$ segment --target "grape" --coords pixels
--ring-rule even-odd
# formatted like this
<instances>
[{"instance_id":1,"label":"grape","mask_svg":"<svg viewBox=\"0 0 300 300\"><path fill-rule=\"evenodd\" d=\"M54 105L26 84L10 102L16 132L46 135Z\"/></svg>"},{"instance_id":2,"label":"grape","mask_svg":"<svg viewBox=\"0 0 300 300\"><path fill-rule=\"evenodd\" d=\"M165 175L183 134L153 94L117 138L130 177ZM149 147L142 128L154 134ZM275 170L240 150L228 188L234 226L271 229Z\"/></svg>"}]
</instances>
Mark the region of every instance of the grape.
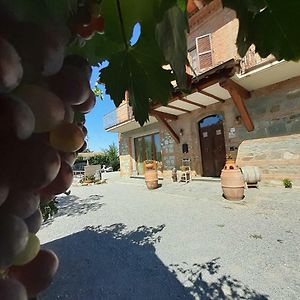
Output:
<instances>
[{"instance_id":1,"label":"grape","mask_svg":"<svg viewBox=\"0 0 300 300\"><path fill-rule=\"evenodd\" d=\"M40 228L42 224L43 219L42 214L40 209L37 209L34 213L24 220L28 228L28 231L34 234L36 234Z\"/></svg>"},{"instance_id":2,"label":"grape","mask_svg":"<svg viewBox=\"0 0 300 300\"><path fill-rule=\"evenodd\" d=\"M90 65L86 59L81 56L75 54L73 55L69 55L65 57L64 61L64 65L69 65L74 66L81 70L86 76L87 80L90 80L92 73L92 69Z\"/></svg>"},{"instance_id":3,"label":"grape","mask_svg":"<svg viewBox=\"0 0 300 300\"><path fill-rule=\"evenodd\" d=\"M0 207L3 204L7 197L9 193L9 186L8 184L4 182L3 183L1 179L0 180Z\"/></svg>"},{"instance_id":4,"label":"grape","mask_svg":"<svg viewBox=\"0 0 300 300\"><path fill-rule=\"evenodd\" d=\"M90 24L91 24L92 27L94 31L101 33L104 33L104 18L100 15L98 16L93 16Z\"/></svg>"},{"instance_id":5,"label":"grape","mask_svg":"<svg viewBox=\"0 0 300 300\"><path fill-rule=\"evenodd\" d=\"M84 102L89 98L90 88L88 80L86 79L86 75L83 71L76 67L71 65L65 65L56 75L49 78L49 84L52 90L65 102L72 105L76 105L80 104Z\"/></svg>"},{"instance_id":6,"label":"grape","mask_svg":"<svg viewBox=\"0 0 300 300\"><path fill-rule=\"evenodd\" d=\"M0 93L8 92L16 87L20 82L22 78L23 74L23 69L21 64L21 60L18 54L13 46L7 41L0 36Z\"/></svg>"},{"instance_id":7,"label":"grape","mask_svg":"<svg viewBox=\"0 0 300 300\"><path fill-rule=\"evenodd\" d=\"M62 161L60 170L56 178L46 187L40 192L44 193L49 194L49 195L54 194L56 195L65 192L71 185L73 181L73 171L71 166L67 163L63 161Z\"/></svg>"},{"instance_id":8,"label":"grape","mask_svg":"<svg viewBox=\"0 0 300 300\"><path fill-rule=\"evenodd\" d=\"M77 151L77 153L81 153L85 151L87 148L87 143L85 140L84 143L82 147Z\"/></svg>"},{"instance_id":9,"label":"grape","mask_svg":"<svg viewBox=\"0 0 300 300\"><path fill-rule=\"evenodd\" d=\"M19 254L25 247L27 243L28 239L28 230L26 225L24 221L19 217L7 214L1 214L0 219L0 269L8 267L12 262L15 256Z\"/></svg>"},{"instance_id":10,"label":"grape","mask_svg":"<svg viewBox=\"0 0 300 300\"><path fill-rule=\"evenodd\" d=\"M5 211L7 213L15 215L21 218L26 218L33 214L36 210L38 207L40 202L40 198L39 195L31 191L20 189L13 188L15 189L11 190L5 202L1 207L1 211Z\"/></svg>"},{"instance_id":11,"label":"grape","mask_svg":"<svg viewBox=\"0 0 300 300\"><path fill-rule=\"evenodd\" d=\"M17 175L15 184L19 186L24 188L37 190L49 184L57 175L60 168L60 157L57 151L40 139L33 137L23 142L17 151L19 162L19 167Z\"/></svg>"},{"instance_id":12,"label":"grape","mask_svg":"<svg viewBox=\"0 0 300 300\"><path fill-rule=\"evenodd\" d=\"M12 265L17 266L25 265L35 258L38 253L40 249L40 242L37 236L29 232L28 237L28 241L26 246L14 259Z\"/></svg>"},{"instance_id":13,"label":"grape","mask_svg":"<svg viewBox=\"0 0 300 300\"><path fill-rule=\"evenodd\" d=\"M63 102L52 92L40 86L32 84L21 84L15 92L20 98L26 102L31 109L35 117L35 132L45 132L50 130L57 126L60 122L64 120L65 114L65 110Z\"/></svg>"},{"instance_id":14,"label":"grape","mask_svg":"<svg viewBox=\"0 0 300 300\"><path fill-rule=\"evenodd\" d=\"M27 104L22 101L17 97L12 95L0 95L0 108L1 106L0 115L0 137L6 138L12 135L19 139L27 139L33 132L35 125L35 119L33 113Z\"/></svg>"},{"instance_id":15,"label":"grape","mask_svg":"<svg viewBox=\"0 0 300 300\"><path fill-rule=\"evenodd\" d=\"M78 24L87 25L90 23L91 19L91 14L88 7L86 6L82 6L80 7L79 7L76 14L74 18L74 21L78 23Z\"/></svg>"},{"instance_id":16,"label":"grape","mask_svg":"<svg viewBox=\"0 0 300 300\"><path fill-rule=\"evenodd\" d=\"M21 283L14 279L8 278L4 279L0 279L0 299L3 300L27 300L27 293L25 288Z\"/></svg>"},{"instance_id":17,"label":"grape","mask_svg":"<svg viewBox=\"0 0 300 300\"><path fill-rule=\"evenodd\" d=\"M29 263L22 266L12 266L9 270L9 276L16 279L22 283L25 287L27 291L28 297L34 297L40 292L48 287L52 280L52 279L58 268L59 261L55 253L49 250L40 250L36 257L31 261Z\"/></svg>"},{"instance_id":18,"label":"grape","mask_svg":"<svg viewBox=\"0 0 300 300\"><path fill-rule=\"evenodd\" d=\"M87 40L91 39L95 33L95 32L91 24L89 24L86 26L85 26L81 24L77 24L74 26L74 30L78 35L79 36Z\"/></svg>"},{"instance_id":19,"label":"grape","mask_svg":"<svg viewBox=\"0 0 300 300\"><path fill-rule=\"evenodd\" d=\"M60 152L61 160L66 162L67 163L71 166L73 165L76 159L76 153L74 152Z\"/></svg>"},{"instance_id":20,"label":"grape","mask_svg":"<svg viewBox=\"0 0 300 300\"><path fill-rule=\"evenodd\" d=\"M40 195L40 204L46 204L53 200L55 197L55 195L54 194L50 194L46 191L42 189L39 191Z\"/></svg>"},{"instance_id":21,"label":"grape","mask_svg":"<svg viewBox=\"0 0 300 300\"><path fill-rule=\"evenodd\" d=\"M84 126L80 126L80 127L84 134L84 137L86 137L88 132L86 127Z\"/></svg>"},{"instance_id":22,"label":"grape","mask_svg":"<svg viewBox=\"0 0 300 300\"><path fill-rule=\"evenodd\" d=\"M63 123L59 125L53 130L50 133L49 139L50 143L54 148L64 152L73 152L77 150L83 145L84 141L84 135L80 127L75 124Z\"/></svg>"},{"instance_id":23,"label":"grape","mask_svg":"<svg viewBox=\"0 0 300 300\"><path fill-rule=\"evenodd\" d=\"M10 40L15 47L22 59L23 66L25 69L25 75L29 78L36 78L41 74L45 76L49 76L57 73L61 69L63 62L65 47L68 38L64 31L60 28L55 27L51 25L43 26L27 22L20 22L14 26Z\"/></svg>"},{"instance_id":24,"label":"grape","mask_svg":"<svg viewBox=\"0 0 300 300\"><path fill-rule=\"evenodd\" d=\"M65 105L65 112L64 121L68 123L73 123L74 119L74 111L72 107L70 105L66 104Z\"/></svg>"},{"instance_id":25,"label":"grape","mask_svg":"<svg viewBox=\"0 0 300 300\"><path fill-rule=\"evenodd\" d=\"M89 98L83 103L79 105L75 105L73 106L74 110L78 111L82 113L87 113L91 111L95 105L96 103L96 99L95 95L91 90Z\"/></svg>"}]
</instances>

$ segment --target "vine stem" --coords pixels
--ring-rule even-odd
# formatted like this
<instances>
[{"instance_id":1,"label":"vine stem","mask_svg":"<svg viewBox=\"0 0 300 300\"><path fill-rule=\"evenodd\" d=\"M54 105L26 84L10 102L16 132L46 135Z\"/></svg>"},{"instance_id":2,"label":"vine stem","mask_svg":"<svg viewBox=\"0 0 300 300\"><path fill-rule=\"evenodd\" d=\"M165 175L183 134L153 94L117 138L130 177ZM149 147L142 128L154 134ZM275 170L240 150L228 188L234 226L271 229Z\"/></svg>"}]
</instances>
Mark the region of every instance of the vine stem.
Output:
<instances>
[{"instance_id":1,"label":"vine stem","mask_svg":"<svg viewBox=\"0 0 300 300\"><path fill-rule=\"evenodd\" d=\"M128 49L128 45L127 41L124 27L124 23L122 14L121 9L120 0L116 0L117 4L117 6L119 17L121 28L123 40L126 48L127 51Z\"/></svg>"}]
</instances>

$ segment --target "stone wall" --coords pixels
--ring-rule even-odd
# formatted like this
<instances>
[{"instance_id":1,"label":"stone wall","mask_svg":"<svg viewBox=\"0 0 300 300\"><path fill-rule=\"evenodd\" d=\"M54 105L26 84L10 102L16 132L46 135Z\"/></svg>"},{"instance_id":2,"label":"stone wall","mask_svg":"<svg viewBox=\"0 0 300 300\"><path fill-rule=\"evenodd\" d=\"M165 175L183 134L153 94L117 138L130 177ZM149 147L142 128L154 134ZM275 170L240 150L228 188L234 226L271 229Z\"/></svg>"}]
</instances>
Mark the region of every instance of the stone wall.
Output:
<instances>
[{"instance_id":1,"label":"stone wall","mask_svg":"<svg viewBox=\"0 0 300 300\"><path fill-rule=\"evenodd\" d=\"M242 122L235 126L236 130L236 138L232 139L231 143L237 146L244 140L255 139L287 135L300 133L300 77L298 77L252 92L252 98L245 102L252 120L253 120L255 129L251 132L247 132ZM238 116L238 113L234 107L234 114ZM228 125L233 126L233 123Z\"/></svg>"},{"instance_id":2,"label":"stone wall","mask_svg":"<svg viewBox=\"0 0 300 300\"><path fill-rule=\"evenodd\" d=\"M294 135L248 140L241 143L237 157L237 163L239 167L248 166L258 166L262 173L262 182L266 181L270 183L281 185L283 179L287 178L293 181L294 185L300 185L300 134L294 134Z\"/></svg>"},{"instance_id":3,"label":"stone wall","mask_svg":"<svg viewBox=\"0 0 300 300\"><path fill-rule=\"evenodd\" d=\"M97 171L101 170L101 165L88 165L84 167L84 176L90 176L94 175Z\"/></svg>"},{"instance_id":4,"label":"stone wall","mask_svg":"<svg viewBox=\"0 0 300 300\"><path fill-rule=\"evenodd\" d=\"M119 145L120 171L120 175L123 176L131 176L132 174L132 158L131 141L129 137L125 137L121 135L119 137Z\"/></svg>"},{"instance_id":5,"label":"stone wall","mask_svg":"<svg viewBox=\"0 0 300 300\"><path fill-rule=\"evenodd\" d=\"M163 128L162 128L160 132L161 142L162 159L163 165L163 171L172 170L176 165L175 154L176 156L175 149L175 142L171 135Z\"/></svg>"},{"instance_id":6,"label":"stone wall","mask_svg":"<svg viewBox=\"0 0 300 300\"><path fill-rule=\"evenodd\" d=\"M173 167L179 169L182 164L182 159L187 158L191 158L191 167L194 175L202 175L202 162L198 122L209 115L220 114L224 116L224 129L226 152L236 158L238 148L244 140L259 139L268 137L283 136L290 134L300 134L300 87L300 76L293 79L252 92L252 97L245 102L254 123L255 129L251 132L247 132L231 99L226 100L225 103L218 103L211 105L204 109L200 108L189 113L180 115L176 121L169 121L169 124L174 130L180 138L180 144L176 143L162 124L157 123L122 134L120 140L120 150L121 174L127 175L131 175L134 168L134 153L132 153L132 144L135 137L145 135L156 132L160 132L161 141L164 176L170 176ZM182 144L188 144L189 153L184 154L182 151ZM234 134L230 133L234 129ZM291 143L289 147L294 147Z\"/></svg>"}]
</instances>

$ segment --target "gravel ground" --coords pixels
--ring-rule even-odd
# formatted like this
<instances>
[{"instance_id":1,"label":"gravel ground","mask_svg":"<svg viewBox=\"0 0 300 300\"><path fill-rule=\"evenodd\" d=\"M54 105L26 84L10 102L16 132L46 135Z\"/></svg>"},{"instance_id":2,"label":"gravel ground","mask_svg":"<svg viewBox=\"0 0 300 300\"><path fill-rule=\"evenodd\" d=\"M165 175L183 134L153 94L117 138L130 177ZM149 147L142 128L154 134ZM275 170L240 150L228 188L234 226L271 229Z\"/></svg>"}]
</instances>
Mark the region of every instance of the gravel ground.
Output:
<instances>
[{"instance_id":1,"label":"gravel ground","mask_svg":"<svg viewBox=\"0 0 300 300\"><path fill-rule=\"evenodd\" d=\"M219 182L171 183L163 180L160 189L148 191L143 180L138 179L122 180L114 174L105 185L82 187L72 187L72 195L59 197L60 205L58 216L44 224L38 235L44 247L52 249L60 256L60 268L52 284L42 296L41 300L66 299L78 300L115 299L295 299L300 299L300 189L264 188L247 190L245 200L236 203L223 200Z\"/></svg>"}]
</instances>

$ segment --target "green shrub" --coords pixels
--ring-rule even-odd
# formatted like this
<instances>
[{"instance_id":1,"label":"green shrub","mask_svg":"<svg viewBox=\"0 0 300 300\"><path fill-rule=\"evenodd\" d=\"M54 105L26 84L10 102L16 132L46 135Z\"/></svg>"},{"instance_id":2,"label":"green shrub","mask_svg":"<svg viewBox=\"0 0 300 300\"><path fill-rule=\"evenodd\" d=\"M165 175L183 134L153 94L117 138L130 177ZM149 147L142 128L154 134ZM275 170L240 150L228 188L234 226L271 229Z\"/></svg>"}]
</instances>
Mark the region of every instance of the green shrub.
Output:
<instances>
[{"instance_id":1,"label":"green shrub","mask_svg":"<svg viewBox=\"0 0 300 300\"><path fill-rule=\"evenodd\" d=\"M57 213L58 211L57 203L58 203L55 198L49 202L45 204L41 204L40 207L42 214L44 222L45 221L50 217L51 217Z\"/></svg>"},{"instance_id":2,"label":"green shrub","mask_svg":"<svg viewBox=\"0 0 300 300\"><path fill-rule=\"evenodd\" d=\"M115 172L116 171L119 170L120 166L120 164L118 150L117 146L113 143L114 144L109 145L108 149L104 150L103 153L103 154L96 155L90 158L88 162L89 162L90 165L101 165L101 166L105 165L106 167L111 166Z\"/></svg>"},{"instance_id":3,"label":"green shrub","mask_svg":"<svg viewBox=\"0 0 300 300\"><path fill-rule=\"evenodd\" d=\"M286 178L284 179L283 180L283 184L285 188L292 188L292 181L290 179Z\"/></svg>"}]
</instances>

